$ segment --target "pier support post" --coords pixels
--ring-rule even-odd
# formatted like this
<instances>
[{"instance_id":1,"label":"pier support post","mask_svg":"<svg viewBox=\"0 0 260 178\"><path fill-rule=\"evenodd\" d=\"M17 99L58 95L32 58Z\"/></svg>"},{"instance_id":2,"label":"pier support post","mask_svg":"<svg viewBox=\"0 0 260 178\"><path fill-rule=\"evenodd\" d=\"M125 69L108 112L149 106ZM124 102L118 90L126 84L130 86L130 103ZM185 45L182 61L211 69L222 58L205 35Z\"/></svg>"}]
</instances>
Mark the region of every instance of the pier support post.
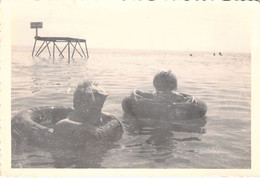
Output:
<instances>
[{"instance_id":1,"label":"pier support post","mask_svg":"<svg viewBox=\"0 0 260 178\"><path fill-rule=\"evenodd\" d=\"M44 47L39 53L37 56L39 56L46 47L48 47L48 46L50 42L51 41L47 42L46 41L46 46L44 46Z\"/></svg>"},{"instance_id":2,"label":"pier support post","mask_svg":"<svg viewBox=\"0 0 260 178\"><path fill-rule=\"evenodd\" d=\"M83 50L81 45L79 41L78 43L83 54L86 59L86 56L84 50Z\"/></svg>"},{"instance_id":3,"label":"pier support post","mask_svg":"<svg viewBox=\"0 0 260 178\"><path fill-rule=\"evenodd\" d=\"M68 42L68 63L70 63L70 42Z\"/></svg>"},{"instance_id":4,"label":"pier support post","mask_svg":"<svg viewBox=\"0 0 260 178\"><path fill-rule=\"evenodd\" d=\"M51 55L51 53L48 45L47 47L49 54L50 57Z\"/></svg>"},{"instance_id":5,"label":"pier support post","mask_svg":"<svg viewBox=\"0 0 260 178\"><path fill-rule=\"evenodd\" d=\"M42 47L45 42L44 40L43 42L37 51L35 55L36 56L38 56L38 54Z\"/></svg>"},{"instance_id":6,"label":"pier support post","mask_svg":"<svg viewBox=\"0 0 260 178\"><path fill-rule=\"evenodd\" d=\"M34 47L33 45L32 57L34 55L35 45L36 47L36 42L37 40L35 38Z\"/></svg>"},{"instance_id":7,"label":"pier support post","mask_svg":"<svg viewBox=\"0 0 260 178\"><path fill-rule=\"evenodd\" d=\"M72 59L74 55L74 53L76 50L78 53L81 57L82 59L83 56L81 54L76 48L78 42L76 42L75 47L71 42L71 44L74 49L72 55Z\"/></svg>"},{"instance_id":8,"label":"pier support post","mask_svg":"<svg viewBox=\"0 0 260 178\"><path fill-rule=\"evenodd\" d=\"M87 46L86 42L85 41L85 45L87 57L88 60L89 56Z\"/></svg>"},{"instance_id":9,"label":"pier support post","mask_svg":"<svg viewBox=\"0 0 260 178\"><path fill-rule=\"evenodd\" d=\"M55 42L54 44L55 46L59 52L59 56L62 56L64 58L63 54L62 53L56 44Z\"/></svg>"},{"instance_id":10,"label":"pier support post","mask_svg":"<svg viewBox=\"0 0 260 178\"><path fill-rule=\"evenodd\" d=\"M68 42L65 46L60 52L59 56L61 56L61 54L64 58L63 54L62 54L64 50L65 50L68 45Z\"/></svg>"},{"instance_id":11,"label":"pier support post","mask_svg":"<svg viewBox=\"0 0 260 178\"><path fill-rule=\"evenodd\" d=\"M53 41L53 63L55 59L55 41Z\"/></svg>"}]
</instances>

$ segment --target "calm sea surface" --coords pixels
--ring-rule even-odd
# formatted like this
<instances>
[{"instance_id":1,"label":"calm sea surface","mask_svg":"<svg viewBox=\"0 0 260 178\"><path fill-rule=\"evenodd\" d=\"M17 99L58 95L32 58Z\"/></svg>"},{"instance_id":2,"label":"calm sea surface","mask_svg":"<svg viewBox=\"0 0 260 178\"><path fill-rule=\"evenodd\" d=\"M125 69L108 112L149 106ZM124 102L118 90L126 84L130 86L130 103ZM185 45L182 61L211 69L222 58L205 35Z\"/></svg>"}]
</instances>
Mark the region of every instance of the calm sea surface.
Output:
<instances>
[{"instance_id":1,"label":"calm sea surface","mask_svg":"<svg viewBox=\"0 0 260 178\"><path fill-rule=\"evenodd\" d=\"M78 83L85 79L98 81L100 86L108 91L109 95L104 105L103 111L113 114L124 124L124 133L121 139L112 145L92 150L53 150L49 148L41 148L29 146L12 154L12 167L87 167L120 168L251 168L251 162L251 91L250 70L251 58L250 54L230 53L223 53L223 56L212 56L213 52L192 52L193 56L189 56L190 52L127 50L105 50L89 49L90 59L73 59L69 65L66 59L57 59L53 62L50 57L32 58L31 53L32 48L20 47L14 47L12 53L12 115L23 109L39 106L54 106L59 105L72 106L73 93ZM178 79L178 91L194 95L205 101L208 107L206 122L191 123L183 128L174 130L169 133L154 131L153 127L143 126L133 124L124 116L121 106L122 99L130 93L135 88L148 91L153 91L152 79L156 73L163 69L171 69Z\"/></svg>"}]
</instances>

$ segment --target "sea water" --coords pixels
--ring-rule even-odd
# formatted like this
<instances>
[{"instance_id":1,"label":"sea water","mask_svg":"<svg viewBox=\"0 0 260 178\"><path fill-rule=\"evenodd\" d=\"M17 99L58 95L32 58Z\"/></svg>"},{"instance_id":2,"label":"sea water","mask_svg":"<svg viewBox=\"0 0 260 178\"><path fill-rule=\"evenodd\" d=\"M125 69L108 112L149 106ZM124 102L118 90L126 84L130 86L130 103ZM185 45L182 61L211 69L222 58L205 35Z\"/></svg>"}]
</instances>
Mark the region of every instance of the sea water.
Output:
<instances>
[{"instance_id":1,"label":"sea water","mask_svg":"<svg viewBox=\"0 0 260 178\"><path fill-rule=\"evenodd\" d=\"M214 57L213 52L134 50L89 49L90 59L81 59L78 55L68 63L68 58L58 58L54 60L45 53L40 57L31 57L31 47L13 47L12 51L11 70L12 74L11 83L11 99L12 115L23 109L40 106L72 106L73 93L78 83L86 79L97 81L109 94L102 110L113 114L122 122L124 129L123 137L112 145L105 147L97 147L93 149L75 150L71 149L57 150L28 145L18 151L12 153L12 167L25 168L54 167L89 168L93 167L104 168L251 168L251 162L251 79L251 74L250 70L251 58L250 54L238 53L225 53L221 56L217 52ZM196 96L204 101L208 107L206 122L193 125L186 128L173 130L168 133L157 131L152 127L143 127L129 123L123 112L121 105L123 98L129 95L133 88L148 91L154 91L152 83L154 75L162 69L170 70L178 77L178 91Z\"/></svg>"}]
</instances>

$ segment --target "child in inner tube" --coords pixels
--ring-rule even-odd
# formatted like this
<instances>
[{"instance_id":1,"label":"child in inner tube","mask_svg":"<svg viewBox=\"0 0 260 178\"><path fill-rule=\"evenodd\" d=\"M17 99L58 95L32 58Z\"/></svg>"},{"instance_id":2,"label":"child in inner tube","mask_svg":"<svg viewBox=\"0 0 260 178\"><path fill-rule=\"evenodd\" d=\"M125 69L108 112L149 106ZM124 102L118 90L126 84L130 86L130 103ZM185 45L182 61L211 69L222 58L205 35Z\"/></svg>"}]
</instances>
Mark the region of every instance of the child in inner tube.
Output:
<instances>
[{"instance_id":1,"label":"child in inner tube","mask_svg":"<svg viewBox=\"0 0 260 178\"><path fill-rule=\"evenodd\" d=\"M102 132L99 128L101 121L102 123L101 115L101 111L104 103L108 94L100 87L95 82L89 81L84 81L83 83L79 84L74 93L74 97L73 102L74 110L69 115L67 119L64 119L56 123L54 130L54 133L57 135L67 139L72 138L78 140L86 139L86 137L98 138L102 138Z\"/></svg>"},{"instance_id":2,"label":"child in inner tube","mask_svg":"<svg viewBox=\"0 0 260 178\"><path fill-rule=\"evenodd\" d=\"M154 99L161 103L172 104L176 103L183 102L187 101L187 98L181 94L176 91L177 89L177 79L175 75L169 70L167 71L162 71L156 74L153 80L153 84L156 90L156 92L154 95Z\"/></svg>"}]
</instances>

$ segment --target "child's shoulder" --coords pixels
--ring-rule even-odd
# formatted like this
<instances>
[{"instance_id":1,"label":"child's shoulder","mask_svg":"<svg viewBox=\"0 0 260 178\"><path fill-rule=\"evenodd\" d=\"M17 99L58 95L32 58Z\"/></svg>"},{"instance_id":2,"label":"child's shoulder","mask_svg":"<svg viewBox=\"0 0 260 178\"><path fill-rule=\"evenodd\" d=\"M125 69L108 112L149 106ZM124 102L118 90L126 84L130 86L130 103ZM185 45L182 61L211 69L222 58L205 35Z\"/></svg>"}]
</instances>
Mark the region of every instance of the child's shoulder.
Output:
<instances>
[{"instance_id":1,"label":"child's shoulder","mask_svg":"<svg viewBox=\"0 0 260 178\"><path fill-rule=\"evenodd\" d=\"M176 91L171 91L171 95L174 96L183 96L183 95Z\"/></svg>"},{"instance_id":2,"label":"child's shoulder","mask_svg":"<svg viewBox=\"0 0 260 178\"><path fill-rule=\"evenodd\" d=\"M177 102L185 102L186 101L186 97L182 95L182 94L175 91L172 91L172 98Z\"/></svg>"}]
</instances>

